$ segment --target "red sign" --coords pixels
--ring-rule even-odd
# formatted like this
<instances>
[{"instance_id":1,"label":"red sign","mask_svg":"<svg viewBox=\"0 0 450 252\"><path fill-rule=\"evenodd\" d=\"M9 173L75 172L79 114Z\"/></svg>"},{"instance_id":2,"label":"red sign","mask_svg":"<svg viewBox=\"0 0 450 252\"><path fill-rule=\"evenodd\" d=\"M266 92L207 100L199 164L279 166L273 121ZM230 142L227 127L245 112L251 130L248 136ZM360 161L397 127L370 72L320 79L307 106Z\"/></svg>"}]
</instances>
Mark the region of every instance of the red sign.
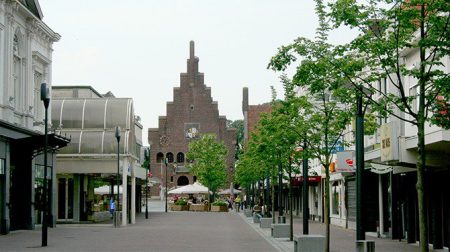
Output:
<instances>
[{"instance_id":1,"label":"red sign","mask_svg":"<svg viewBox=\"0 0 450 252\"><path fill-rule=\"evenodd\" d=\"M346 159L345 161L349 166L353 166L353 159Z\"/></svg>"},{"instance_id":2,"label":"red sign","mask_svg":"<svg viewBox=\"0 0 450 252\"><path fill-rule=\"evenodd\" d=\"M311 184L316 185L314 184L320 183L321 179L321 176L308 176L308 183ZM303 176L298 177L292 178L292 180L293 186L297 186L301 184L302 184L303 180Z\"/></svg>"}]
</instances>

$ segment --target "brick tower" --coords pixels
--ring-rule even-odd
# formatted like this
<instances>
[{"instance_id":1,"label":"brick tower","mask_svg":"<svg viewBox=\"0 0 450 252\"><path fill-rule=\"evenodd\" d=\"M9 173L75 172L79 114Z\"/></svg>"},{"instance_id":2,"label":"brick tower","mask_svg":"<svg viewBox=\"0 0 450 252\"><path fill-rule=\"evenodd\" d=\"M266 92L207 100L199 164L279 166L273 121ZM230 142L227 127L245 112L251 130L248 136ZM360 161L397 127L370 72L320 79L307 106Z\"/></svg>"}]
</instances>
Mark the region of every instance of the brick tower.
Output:
<instances>
[{"instance_id":1,"label":"brick tower","mask_svg":"<svg viewBox=\"0 0 450 252\"><path fill-rule=\"evenodd\" d=\"M201 134L210 133L215 134L218 140L224 142L228 149L227 165L229 183L231 180L231 175L234 170L234 162L236 138L236 129L226 127L226 116L219 116L218 106L217 102L212 100L211 93L211 88L204 85L204 74L198 71L199 58L195 56L195 51L194 42L190 41L190 57L187 61L187 73L180 73L180 87L173 88L173 102L167 102L166 107L166 116L160 116L158 128L149 128L148 133L148 139L151 146L150 155L151 171L153 175L153 180L156 184L151 189L152 196L157 196L161 193L160 189L165 187L165 171L164 158L168 159L167 179L169 188L193 183L197 179L188 171L186 156L188 149L189 142L198 138Z\"/></svg>"}]
</instances>

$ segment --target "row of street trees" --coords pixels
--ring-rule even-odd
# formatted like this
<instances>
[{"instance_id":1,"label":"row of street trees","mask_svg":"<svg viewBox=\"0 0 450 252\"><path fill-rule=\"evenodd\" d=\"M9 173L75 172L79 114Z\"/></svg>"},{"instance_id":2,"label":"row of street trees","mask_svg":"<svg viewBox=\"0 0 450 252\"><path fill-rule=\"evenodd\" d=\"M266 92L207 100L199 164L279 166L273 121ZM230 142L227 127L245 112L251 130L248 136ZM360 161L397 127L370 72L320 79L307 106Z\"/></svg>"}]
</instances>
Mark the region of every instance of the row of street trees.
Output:
<instances>
[{"instance_id":1,"label":"row of street trees","mask_svg":"<svg viewBox=\"0 0 450 252\"><path fill-rule=\"evenodd\" d=\"M284 85L284 99L277 100L275 94L272 103L272 113L262 117L255 134L241 152L236 170L236 181L243 187L250 189L251 185L264 181L271 181L272 202L274 198L274 181L282 176L291 184L291 176L298 173L298 161L306 158L319 160L325 171L324 206L324 220L326 224L327 252L330 244L329 166L337 145L348 146L353 141L351 124L356 110L355 102L361 96L364 107L366 126L365 133L373 134L377 127L375 117L399 119L417 128L417 188L420 245L422 251L428 251L428 235L425 204L426 187L424 183L426 174L425 127L434 124L446 129L450 128L450 77L448 66L443 63L448 60L450 52L449 32L450 6L447 0L374 0L363 2L352 0L336 0L325 3L321 0L315 0L319 24L315 39L299 37L291 44L282 46L267 66L276 71L284 71L290 66L298 62L293 76L282 75L281 79ZM334 45L329 42L328 33L344 25L359 31L357 37L344 45ZM201 174L201 162L214 165L218 159L213 157L201 156L192 148L187 157L196 161L193 166L194 173ZM200 180L208 181L208 171ZM215 183L207 184L212 188L217 188ZM296 152L299 146L303 147L302 152ZM385 79L386 87L380 85ZM223 152L217 151L219 157Z\"/></svg>"},{"instance_id":2,"label":"row of street trees","mask_svg":"<svg viewBox=\"0 0 450 252\"><path fill-rule=\"evenodd\" d=\"M450 79L449 72L442 63L449 57L450 47L449 39L450 6L446 0L409 0L405 1L375 0L362 3L354 0L338 0L325 4L320 0L315 0L319 26L314 40L300 37L291 44L281 47L269 64L269 68L278 71L284 71L289 66L299 61L294 75L290 78L283 75L285 98L280 101L272 100L273 112L269 115L263 116L257 130L243 152L236 170L236 180L243 185L248 186L269 176L274 181L278 169L284 174L289 174L287 180L291 182L292 164L297 158L316 158L325 169L324 208L324 218L327 228L327 251L329 251L330 232L329 225L329 168L336 145L349 145L347 134L353 133L350 125L353 120L357 97L363 96L364 111L371 116L366 116L366 133L373 133L376 129L375 116L396 118L416 126L418 142L417 177L417 190L419 210L419 223L421 250L428 251L428 235L425 212L424 196L426 191L424 176L426 176L425 127L431 123L449 129L450 123L448 109L450 98ZM340 45L329 44L328 33L343 25L359 30L358 36L347 44ZM382 88L377 84L386 79L387 88ZM304 150L298 154L294 150L299 146L303 146ZM293 90L300 90L299 95Z\"/></svg>"}]
</instances>

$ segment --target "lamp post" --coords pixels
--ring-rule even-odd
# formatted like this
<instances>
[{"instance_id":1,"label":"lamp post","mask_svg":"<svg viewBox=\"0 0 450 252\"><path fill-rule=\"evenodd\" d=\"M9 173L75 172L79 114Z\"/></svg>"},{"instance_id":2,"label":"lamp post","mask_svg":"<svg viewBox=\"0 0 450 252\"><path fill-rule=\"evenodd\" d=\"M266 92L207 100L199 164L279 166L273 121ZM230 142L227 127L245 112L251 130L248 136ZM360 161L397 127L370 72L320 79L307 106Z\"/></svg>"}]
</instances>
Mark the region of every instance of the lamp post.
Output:
<instances>
[{"instance_id":1,"label":"lamp post","mask_svg":"<svg viewBox=\"0 0 450 252\"><path fill-rule=\"evenodd\" d=\"M44 164L43 192L43 197L44 201L43 206L42 231L42 247L47 246L48 230L48 213L47 211L48 205L46 200L49 193L51 193L47 191L47 158L48 136L48 108L50 100L50 87L47 83L42 83L40 88L41 96L41 100L43 101L45 110L44 125Z\"/></svg>"},{"instance_id":2,"label":"lamp post","mask_svg":"<svg viewBox=\"0 0 450 252\"><path fill-rule=\"evenodd\" d=\"M167 201L167 190L168 190L167 186L168 182L167 177L168 161L168 158L165 158L165 169L166 167L165 172L165 212L167 213L168 204Z\"/></svg>"},{"instance_id":3,"label":"lamp post","mask_svg":"<svg viewBox=\"0 0 450 252\"><path fill-rule=\"evenodd\" d=\"M306 139L304 139L303 148L303 164L302 162L303 168L303 188L302 186L303 192L303 234L307 235L308 233L309 235L309 222L308 224L309 216L309 208L308 204L309 200L308 185L308 159L306 155L306 150L307 146Z\"/></svg>"},{"instance_id":4,"label":"lamp post","mask_svg":"<svg viewBox=\"0 0 450 252\"><path fill-rule=\"evenodd\" d=\"M362 201L362 186L363 182L364 160L364 147L363 138L364 134L363 115L364 114L362 106L363 100L361 91L363 92L360 85L360 90L357 94L357 102L356 125L356 135L355 139L356 157L356 182L357 188L356 196L357 194L356 205L356 240L358 241L365 240L365 233L363 227Z\"/></svg>"},{"instance_id":5,"label":"lamp post","mask_svg":"<svg viewBox=\"0 0 450 252\"><path fill-rule=\"evenodd\" d=\"M119 209L120 204L119 177L120 169L120 165L119 161L120 157L120 144L119 146L121 135L119 126L116 126L115 131L115 136L117 140L117 178L116 176L117 184L117 202L116 211L119 212L120 208ZM117 223L120 223L118 219L117 221L117 218L120 218L120 214L116 214L116 221L115 226L118 227Z\"/></svg>"},{"instance_id":6,"label":"lamp post","mask_svg":"<svg viewBox=\"0 0 450 252\"><path fill-rule=\"evenodd\" d=\"M146 160L148 160L148 165L146 165L146 174L145 191L145 198L146 196L145 205L145 218L148 219L148 178L149 174L148 169L150 165L149 150L147 147L144 152Z\"/></svg>"}]
</instances>

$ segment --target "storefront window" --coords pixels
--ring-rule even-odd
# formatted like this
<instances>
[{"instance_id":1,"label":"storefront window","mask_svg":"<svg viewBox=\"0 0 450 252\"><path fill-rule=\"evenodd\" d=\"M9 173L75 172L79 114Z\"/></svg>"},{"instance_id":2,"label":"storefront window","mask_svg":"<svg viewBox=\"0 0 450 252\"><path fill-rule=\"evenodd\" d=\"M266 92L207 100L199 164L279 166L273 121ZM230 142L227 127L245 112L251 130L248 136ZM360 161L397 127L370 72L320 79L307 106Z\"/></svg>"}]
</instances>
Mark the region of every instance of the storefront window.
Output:
<instances>
[{"instance_id":1,"label":"storefront window","mask_svg":"<svg viewBox=\"0 0 450 252\"><path fill-rule=\"evenodd\" d=\"M0 159L0 219L4 219L4 205L5 183L5 159ZM1 227L2 223L0 223L0 230L2 230L6 227Z\"/></svg>"},{"instance_id":2,"label":"storefront window","mask_svg":"<svg viewBox=\"0 0 450 252\"><path fill-rule=\"evenodd\" d=\"M35 205L34 203L34 208L36 224L41 224L42 222L42 212L44 208L43 186L44 170L44 166L39 165L35 165L35 179L34 188L35 192L34 199Z\"/></svg>"},{"instance_id":3,"label":"storefront window","mask_svg":"<svg viewBox=\"0 0 450 252\"><path fill-rule=\"evenodd\" d=\"M332 185L332 190L331 197L332 205L331 210L332 208L332 214L337 215L339 215L340 211L340 196L341 182L339 181L334 181Z\"/></svg>"}]
</instances>

